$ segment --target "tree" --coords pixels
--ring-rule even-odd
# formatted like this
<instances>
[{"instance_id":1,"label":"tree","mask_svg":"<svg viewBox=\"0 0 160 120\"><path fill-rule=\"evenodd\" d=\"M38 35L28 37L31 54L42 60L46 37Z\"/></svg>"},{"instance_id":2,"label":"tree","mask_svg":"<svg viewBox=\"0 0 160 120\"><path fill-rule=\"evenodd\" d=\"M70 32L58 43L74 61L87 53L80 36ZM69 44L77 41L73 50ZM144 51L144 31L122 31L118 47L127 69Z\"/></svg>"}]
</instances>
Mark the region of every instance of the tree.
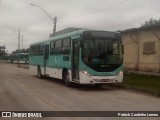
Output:
<instances>
[{"instance_id":1,"label":"tree","mask_svg":"<svg viewBox=\"0 0 160 120\"><path fill-rule=\"evenodd\" d=\"M141 27L143 27L153 25L160 24L160 19L156 20L158 19L149 18L151 19L149 21L145 21L144 25L143 23Z\"/></svg>"},{"instance_id":2,"label":"tree","mask_svg":"<svg viewBox=\"0 0 160 120\"><path fill-rule=\"evenodd\" d=\"M3 50L0 50L0 56L7 54L6 53L5 54Z\"/></svg>"}]
</instances>

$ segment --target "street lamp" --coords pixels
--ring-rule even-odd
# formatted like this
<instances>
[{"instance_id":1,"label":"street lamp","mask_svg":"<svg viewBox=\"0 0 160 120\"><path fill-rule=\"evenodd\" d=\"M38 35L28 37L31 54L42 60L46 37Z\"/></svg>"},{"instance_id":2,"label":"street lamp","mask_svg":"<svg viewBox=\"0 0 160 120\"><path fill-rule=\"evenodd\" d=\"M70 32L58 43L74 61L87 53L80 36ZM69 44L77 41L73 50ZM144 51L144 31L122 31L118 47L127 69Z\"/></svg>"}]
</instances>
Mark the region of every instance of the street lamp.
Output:
<instances>
[{"instance_id":1,"label":"street lamp","mask_svg":"<svg viewBox=\"0 0 160 120\"><path fill-rule=\"evenodd\" d=\"M57 18L57 17L52 18L43 8L37 5L31 3L30 5L33 6L37 7L43 11L53 22L53 26L54 24L53 29L53 35L55 35L56 30Z\"/></svg>"}]
</instances>

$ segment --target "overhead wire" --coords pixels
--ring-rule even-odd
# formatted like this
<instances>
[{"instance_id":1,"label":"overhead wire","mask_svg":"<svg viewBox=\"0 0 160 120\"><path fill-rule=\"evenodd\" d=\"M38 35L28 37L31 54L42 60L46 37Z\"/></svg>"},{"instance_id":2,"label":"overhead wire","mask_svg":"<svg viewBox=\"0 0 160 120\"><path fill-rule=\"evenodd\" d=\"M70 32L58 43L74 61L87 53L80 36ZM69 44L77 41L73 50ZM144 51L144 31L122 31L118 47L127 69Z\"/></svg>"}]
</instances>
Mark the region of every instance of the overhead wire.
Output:
<instances>
[{"instance_id":1,"label":"overhead wire","mask_svg":"<svg viewBox=\"0 0 160 120\"><path fill-rule=\"evenodd\" d=\"M66 21L68 19L72 19L81 17L86 16L92 14L94 14L98 12L104 11L104 10L109 8L114 7L127 2L129 0L122 0L124 1L120 1L109 6L99 9L92 11L91 11L87 13L81 14L76 16L70 17L66 18L68 17L64 18L60 18L59 21L61 22L62 21Z\"/></svg>"}]
</instances>

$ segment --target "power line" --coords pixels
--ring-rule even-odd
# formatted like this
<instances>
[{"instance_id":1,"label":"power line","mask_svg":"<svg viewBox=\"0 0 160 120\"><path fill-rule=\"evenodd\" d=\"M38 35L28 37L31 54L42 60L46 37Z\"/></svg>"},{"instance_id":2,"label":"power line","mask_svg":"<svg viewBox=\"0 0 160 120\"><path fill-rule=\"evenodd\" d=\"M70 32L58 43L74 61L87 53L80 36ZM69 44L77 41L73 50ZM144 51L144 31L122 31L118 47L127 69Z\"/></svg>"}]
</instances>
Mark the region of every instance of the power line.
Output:
<instances>
[{"instance_id":1,"label":"power line","mask_svg":"<svg viewBox=\"0 0 160 120\"><path fill-rule=\"evenodd\" d=\"M63 21L67 19L71 19L85 16L92 14L94 14L98 12L100 12L106 9L117 6L124 3L128 1L129 0L122 0L124 1L120 1L116 3L111 5L104 8L103 8L96 10L83 14L71 17L65 18L61 18L60 20L62 21L63 19Z\"/></svg>"}]
</instances>

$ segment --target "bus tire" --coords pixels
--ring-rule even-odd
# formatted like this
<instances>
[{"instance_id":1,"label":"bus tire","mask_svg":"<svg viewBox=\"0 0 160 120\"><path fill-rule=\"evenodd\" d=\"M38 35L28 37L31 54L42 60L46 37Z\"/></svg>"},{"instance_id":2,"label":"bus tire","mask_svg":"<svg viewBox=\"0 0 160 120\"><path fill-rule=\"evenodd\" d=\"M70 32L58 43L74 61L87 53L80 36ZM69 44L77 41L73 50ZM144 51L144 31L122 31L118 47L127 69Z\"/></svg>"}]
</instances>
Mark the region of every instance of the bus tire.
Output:
<instances>
[{"instance_id":1,"label":"bus tire","mask_svg":"<svg viewBox=\"0 0 160 120\"><path fill-rule=\"evenodd\" d=\"M40 66L39 68L38 66L37 71L38 78L42 79L43 75L42 77Z\"/></svg>"},{"instance_id":2,"label":"bus tire","mask_svg":"<svg viewBox=\"0 0 160 120\"><path fill-rule=\"evenodd\" d=\"M65 86L67 87L71 87L71 83L69 77L69 73L68 72L64 72L63 77Z\"/></svg>"}]
</instances>

